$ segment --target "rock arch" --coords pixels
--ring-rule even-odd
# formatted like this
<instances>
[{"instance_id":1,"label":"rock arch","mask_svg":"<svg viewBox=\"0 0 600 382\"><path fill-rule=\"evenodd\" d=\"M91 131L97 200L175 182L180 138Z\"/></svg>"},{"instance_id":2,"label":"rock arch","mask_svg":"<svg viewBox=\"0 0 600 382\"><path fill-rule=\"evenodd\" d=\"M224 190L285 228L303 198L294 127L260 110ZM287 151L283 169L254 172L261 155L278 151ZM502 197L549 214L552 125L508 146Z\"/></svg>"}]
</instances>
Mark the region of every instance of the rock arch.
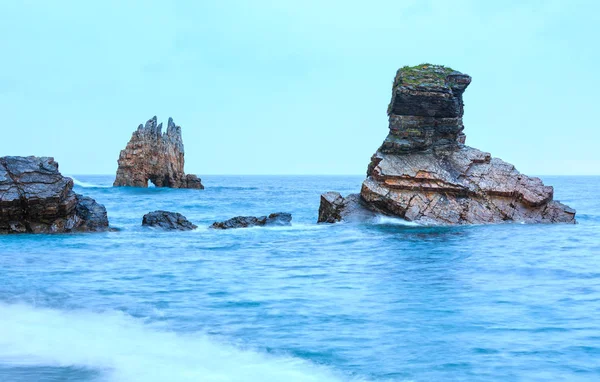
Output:
<instances>
[{"instance_id":1,"label":"rock arch","mask_svg":"<svg viewBox=\"0 0 600 382\"><path fill-rule=\"evenodd\" d=\"M180 126L175 125L172 118L169 118L166 132L162 134L162 123L157 125L157 117L155 116L144 125L140 125L133 134L125 149L121 151L118 161L118 167L114 186L148 187L148 180L158 187L204 189L201 181L197 176L184 173L184 149Z\"/></svg>"}]
</instances>

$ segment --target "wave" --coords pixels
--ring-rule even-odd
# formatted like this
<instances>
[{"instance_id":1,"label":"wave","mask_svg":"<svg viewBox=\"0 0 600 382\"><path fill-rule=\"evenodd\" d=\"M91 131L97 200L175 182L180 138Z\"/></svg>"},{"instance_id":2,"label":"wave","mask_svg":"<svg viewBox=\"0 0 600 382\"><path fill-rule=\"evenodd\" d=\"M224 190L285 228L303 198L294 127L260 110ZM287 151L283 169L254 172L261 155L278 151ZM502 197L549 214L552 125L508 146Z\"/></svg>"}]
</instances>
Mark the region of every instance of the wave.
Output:
<instances>
[{"instance_id":1,"label":"wave","mask_svg":"<svg viewBox=\"0 0 600 382\"><path fill-rule=\"evenodd\" d=\"M111 185L99 185L81 181L76 178L72 176L67 176L73 180L74 185L84 188L110 188L113 186Z\"/></svg>"},{"instance_id":2,"label":"wave","mask_svg":"<svg viewBox=\"0 0 600 382\"><path fill-rule=\"evenodd\" d=\"M379 225L392 225L407 226L416 227L423 226L419 224L399 218L395 218L387 216L380 215L376 217L375 217L373 221L374 224Z\"/></svg>"},{"instance_id":3,"label":"wave","mask_svg":"<svg viewBox=\"0 0 600 382\"><path fill-rule=\"evenodd\" d=\"M118 311L99 312L81 311L66 311L21 304L0 303L0 363L4 369L23 366L74 367L97 371L103 380L114 382L127 381L288 381L339 381L348 379L325 367L316 365L299 358L288 356L276 356L254 350L237 347L200 334L178 334L161 330Z\"/></svg>"},{"instance_id":4,"label":"wave","mask_svg":"<svg viewBox=\"0 0 600 382\"><path fill-rule=\"evenodd\" d=\"M288 226L272 226L262 227L270 230L279 231L299 231L316 230L320 230L328 228L328 224L308 223L293 223L292 221L292 225Z\"/></svg>"}]
</instances>

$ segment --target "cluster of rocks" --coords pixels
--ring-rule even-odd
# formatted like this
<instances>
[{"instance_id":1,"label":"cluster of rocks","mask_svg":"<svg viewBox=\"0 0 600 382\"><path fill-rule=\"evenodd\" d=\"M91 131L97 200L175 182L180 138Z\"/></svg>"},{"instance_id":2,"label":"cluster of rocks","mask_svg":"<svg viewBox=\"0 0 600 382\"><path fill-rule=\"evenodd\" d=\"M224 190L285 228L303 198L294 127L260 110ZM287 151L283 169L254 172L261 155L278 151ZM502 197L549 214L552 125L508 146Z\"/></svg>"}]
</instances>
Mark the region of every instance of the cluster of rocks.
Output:
<instances>
[{"instance_id":1,"label":"cluster of rocks","mask_svg":"<svg viewBox=\"0 0 600 382\"><path fill-rule=\"evenodd\" d=\"M73 192L73 179L62 176L58 170L58 163L48 157L7 157L0 158L0 233L53 233L103 231L109 229L108 219L105 207L88 197ZM204 189L201 181L197 176L184 174L184 150L180 127L169 118L166 132L162 134L162 124L157 124L156 115L144 125L140 125L125 148L120 154L117 173L114 186L147 187L150 180L157 187ZM149 223L154 218L149 216ZM178 219L172 223L180 223Z\"/></svg>"},{"instance_id":2,"label":"cluster of rocks","mask_svg":"<svg viewBox=\"0 0 600 382\"><path fill-rule=\"evenodd\" d=\"M0 158L0 233L54 233L104 231L109 228L106 208L90 198L73 192L73 180L60 174L57 161L50 157L28 157L6 156Z\"/></svg>"},{"instance_id":3,"label":"cluster of rocks","mask_svg":"<svg viewBox=\"0 0 600 382\"><path fill-rule=\"evenodd\" d=\"M389 120L389 133L381 146L372 157L360 193L343 198L338 192L322 194L318 221L328 223L360 219L378 214L394 216L418 223L436 225L476 224L510 222L541 223L575 223L575 210L553 199L553 187L544 185L539 178L529 177L518 172L514 166L477 149L466 146L463 122L463 93L471 81L472 77L442 66L425 64L414 67L405 67L398 70L394 81L391 101L388 108Z\"/></svg>"},{"instance_id":4,"label":"cluster of rocks","mask_svg":"<svg viewBox=\"0 0 600 382\"><path fill-rule=\"evenodd\" d=\"M463 93L472 80L470 76L439 65L424 64L399 69L394 80L391 101L388 108L389 132L382 144L372 157L360 193L344 197L335 191L321 195L318 222L365 221L381 214L429 225L446 225L512 222L539 223L575 223L575 210L553 199L553 187L544 185L541 179L520 174L514 166L477 149L466 146L463 121ZM73 180L60 174L57 163L51 157L8 157L0 157L0 233L50 233L104 231L109 229L106 208L90 198L73 192ZM204 189L198 176L184 174L184 150L180 127L169 118L166 132L162 134L162 126L154 117L135 131L125 149L120 153L114 186L148 187L148 181L159 187ZM221 222L214 222L209 228L218 229L290 225L292 217L287 213L276 213L268 216L240 216ZM142 225L171 230L190 230L198 228L181 214L167 211L155 211L144 215Z\"/></svg>"},{"instance_id":5,"label":"cluster of rocks","mask_svg":"<svg viewBox=\"0 0 600 382\"><path fill-rule=\"evenodd\" d=\"M291 225L292 215L288 213L284 213L280 212L271 214L267 216L256 217L252 216L238 216L222 222L215 222L208 228L217 229L225 229L244 228L256 226L287 226ZM155 227L166 230L175 230L186 231L198 228L180 213L159 210L144 215L142 222L143 226Z\"/></svg>"},{"instance_id":6,"label":"cluster of rocks","mask_svg":"<svg viewBox=\"0 0 600 382\"><path fill-rule=\"evenodd\" d=\"M73 193L73 179L60 175L58 163L49 157L25 157L8 156L0 158L0 233L56 233L109 231L109 223L105 207L89 197ZM212 223L211 228L221 229L242 228L254 226L272 226L291 225L292 216L288 213L275 213L268 216L255 217L240 216L221 222ZM198 227L179 213L159 210L143 215L142 225L161 228L167 230L192 230Z\"/></svg>"},{"instance_id":7,"label":"cluster of rocks","mask_svg":"<svg viewBox=\"0 0 600 382\"><path fill-rule=\"evenodd\" d=\"M144 125L140 124L138 128L133 134L125 149L121 151L118 161L118 167L114 186L148 187L149 180L157 187L205 189L197 175L184 174L184 149L180 126L175 125L172 118L168 119L167 131L162 134L162 123L157 125L157 119L155 115Z\"/></svg>"},{"instance_id":8,"label":"cluster of rocks","mask_svg":"<svg viewBox=\"0 0 600 382\"><path fill-rule=\"evenodd\" d=\"M8 156L0 158L0 234L11 233L57 233L105 231L110 229L105 207L89 197L73 193L73 179L60 175L58 163L49 157L27 157ZM222 229L242 228L254 226L276 226L291 225L292 216L288 213L274 213L267 216L256 217L248 216L240 216L221 222L214 222L209 228ZM198 227L179 213L159 210L143 215L142 226L155 227L166 230L175 230L184 231L193 230Z\"/></svg>"}]
</instances>

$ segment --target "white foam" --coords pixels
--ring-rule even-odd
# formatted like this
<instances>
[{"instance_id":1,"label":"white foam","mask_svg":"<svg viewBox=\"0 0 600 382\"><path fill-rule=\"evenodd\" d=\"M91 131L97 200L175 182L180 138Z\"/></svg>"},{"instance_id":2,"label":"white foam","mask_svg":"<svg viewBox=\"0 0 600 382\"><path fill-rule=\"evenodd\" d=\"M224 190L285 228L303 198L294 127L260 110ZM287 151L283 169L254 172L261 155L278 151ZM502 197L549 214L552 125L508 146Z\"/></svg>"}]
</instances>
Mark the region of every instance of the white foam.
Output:
<instances>
[{"instance_id":1,"label":"white foam","mask_svg":"<svg viewBox=\"0 0 600 382\"><path fill-rule=\"evenodd\" d=\"M374 224L387 225L393 225L410 226L414 227L415 226L420 226L420 224L402 219L400 218L395 218L387 216L379 215L378 216L374 218Z\"/></svg>"},{"instance_id":2,"label":"white foam","mask_svg":"<svg viewBox=\"0 0 600 382\"><path fill-rule=\"evenodd\" d=\"M64 311L21 304L0 304L0 364L54 366L73 366L101 370L103 381L174 381L336 381L346 379L328 369L294 357L275 356L219 342L213 338L199 334L178 334L159 330L127 315L116 311L99 313L86 311Z\"/></svg>"},{"instance_id":3,"label":"white foam","mask_svg":"<svg viewBox=\"0 0 600 382\"><path fill-rule=\"evenodd\" d=\"M113 186L107 185L98 185L86 182L81 181L76 178L72 176L67 176L70 177L73 181L74 185L85 188L109 188Z\"/></svg>"}]
</instances>

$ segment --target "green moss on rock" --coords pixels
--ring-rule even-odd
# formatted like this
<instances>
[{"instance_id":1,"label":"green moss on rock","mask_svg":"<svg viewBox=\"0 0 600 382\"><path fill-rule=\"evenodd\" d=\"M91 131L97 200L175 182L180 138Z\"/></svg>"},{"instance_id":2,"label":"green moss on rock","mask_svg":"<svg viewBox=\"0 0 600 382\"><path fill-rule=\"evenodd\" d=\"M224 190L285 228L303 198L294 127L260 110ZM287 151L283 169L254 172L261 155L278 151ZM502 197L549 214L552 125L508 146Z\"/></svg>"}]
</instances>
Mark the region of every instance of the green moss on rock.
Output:
<instances>
[{"instance_id":1,"label":"green moss on rock","mask_svg":"<svg viewBox=\"0 0 600 382\"><path fill-rule=\"evenodd\" d=\"M405 66L399 69L394 80L394 88L401 85L431 85L444 86L446 77L450 74L459 72L457 72L451 68L440 65L435 65L426 63L415 66Z\"/></svg>"},{"instance_id":2,"label":"green moss on rock","mask_svg":"<svg viewBox=\"0 0 600 382\"><path fill-rule=\"evenodd\" d=\"M446 86L446 77L451 74L460 74L460 73L451 68L441 65L437 65L426 63L414 66L405 66L399 69L398 70L394 79L393 88L394 93L399 86ZM392 104L388 105L388 115L391 109Z\"/></svg>"}]
</instances>

